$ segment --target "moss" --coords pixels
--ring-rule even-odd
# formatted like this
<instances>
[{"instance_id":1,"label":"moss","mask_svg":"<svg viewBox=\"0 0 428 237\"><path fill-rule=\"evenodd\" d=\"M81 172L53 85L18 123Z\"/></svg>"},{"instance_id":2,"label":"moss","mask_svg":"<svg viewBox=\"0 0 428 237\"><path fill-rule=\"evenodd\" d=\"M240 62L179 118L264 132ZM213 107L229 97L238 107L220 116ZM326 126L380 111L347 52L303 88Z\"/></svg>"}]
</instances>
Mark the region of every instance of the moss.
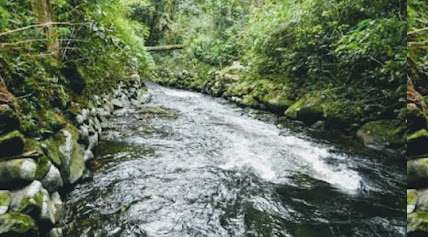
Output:
<instances>
[{"instance_id":1,"label":"moss","mask_svg":"<svg viewBox=\"0 0 428 237\"><path fill-rule=\"evenodd\" d=\"M24 149L24 137L19 131L15 130L6 134L7 135L0 136L0 157L5 156L11 156L18 155L22 154L22 153Z\"/></svg>"},{"instance_id":2,"label":"moss","mask_svg":"<svg viewBox=\"0 0 428 237\"><path fill-rule=\"evenodd\" d=\"M421 129L407 136L407 152L408 156L414 156L426 154L428 153L428 131L425 129Z\"/></svg>"},{"instance_id":3,"label":"moss","mask_svg":"<svg viewBox=\"0 0 428 237\"><path fill-rule=\"evenodd\" d=\"M58 134L56 134L56 135L47 140L43 141L42 143L43 143L45 147L44 151L47 156L55 165L59 167L62 165L63 161L61 158L60 152L59 149L60 145L64 143L64 138Z\"/></svg>"},{"instance_id":4,"label":"moss","mask_svg":"<svg viewBox=\"0 0 428 237\"><path fill-rule=\"evenodd\" d=\"M35 140L35 139L30 138L26 138L25 140L24 151L27 152L41 152L41 144L40 142Z\"/></svg>"},{"instance_id":5,"label":"moss","mask_svg":"<svg viewBox=\"0 0 428 237\"><path fill-rule=\"evenodd\" d=\"M6 235L24 234L28 234L28 236L32 236L31 233L35 233L37 229L35 221L29 216L24 214L18 213L6 213L8 214L0 215L0 234Z\"/></svg>"},{"instance_id":6,"label":"moss","mask_svg":"<svg viewBox=\"0 0 428 237\"><path fill-rule=\"evenodd\" d=\"M6 213L8 210L9 206L11 202L11 195L9 191L0 191L0 215Z\"/></svg>"},{"instance_id":7,"label":"moss","mask_svg":"<svg viewBox=\"0 0 428 237\"><path fill-rule=\"evenodd\" d=\"M19 120L19 118L17 114L10 106L3 104L4 105L0 105L0 134L14 130L18 129L20 125Z\"/></svg>"},{"instance_id":8,"label":"moss","mask_svg":"<svg viewBox=\"0 0 428 237\"><path fill-rule=\"evenodd\" d=\"M285 116L289 118L303 121L306 123L313 123L323 118L323 106L322 108L323 99L320 94L307 94L295 103L285 111Z\"/></svg>"},{"instance_id":9,"label":"moss","mask_svg":"<svg viewBox=\"0 0 428 237\"><path fill-rule=\"evenodd\" d=\"M410 233L415 232L428 234L428 212L424 211L418 211L413 213L412 213L407 216L407 232Z\"/></svg>"},{"instance_id":10,"label":"moss","mask_svg":"<svg viewBox=\"0 0 428 237\"><path fill-rule=\"evenodd\" d=\"M54 112L50 110L48 110L44 115L43 121L45 121L46 127L52 131L54 133L58 132L60 130L66 126L68 122L67 121L63 115L56 112Z\"/></svg>"},{"instance_id":11,"label":"moss","mask_svg":"<svg viewBox=\"0 0 428 237\"><path fill-rule=\"evenodd\" d=\"M407 190L407 213L412 213L415 208L417 202L418 196L418 195L417 191L412 189L413 190Z\"/></svg>"},{"instance_id":12,"label":"moss","mask_svg":"<svg viewBox=\"0 0 428 237\"><path fill-rule=\"evenodd\" d=\"M49 159L46 155L41 155L43 156L38 157L37 163L37 167L35 179L40 180L44 178L49 171L51 165L52 165Z\"/></svg>"},{"instance_id":13,"label":"moss","mask_svg":"<svg viewBox=\"0 0 428 237\"><path fill-rule=\"evenodd\" d=\"M395 148L402 146L404 143L402 136L402 131L403 133L404 126L400 120L381 120L377 121L367 122L358 132L358 136L363 140L366 145L371 146L382 148L390 147Z\"/></svg>"}]
</instances>

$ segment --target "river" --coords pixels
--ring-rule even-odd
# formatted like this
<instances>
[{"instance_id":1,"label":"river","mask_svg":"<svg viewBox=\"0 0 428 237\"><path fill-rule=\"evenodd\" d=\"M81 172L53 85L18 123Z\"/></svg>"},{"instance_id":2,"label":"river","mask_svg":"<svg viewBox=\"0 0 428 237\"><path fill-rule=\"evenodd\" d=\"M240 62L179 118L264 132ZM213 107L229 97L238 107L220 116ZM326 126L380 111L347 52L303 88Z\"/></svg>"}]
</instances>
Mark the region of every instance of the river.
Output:
<instances>
[{"instance_id":1,"label":"river","mask_svg":"<svg viewBox=\"0 0 428 237\"><path fill-rule=\"evenodd\" d=\"M148 83L149 92L152 96L151 102L142 106L126 108L117 112L96 151L96 159L91 164L93 179L77 185L66 197L67 211L64 224L66 236L102 236L199 237L229 236L268 237L328 237L332 236L391 237L405 236L406 217L405 210L405 193L406 177L404 168L380 154L358 152L334 144L325 139L314 138L310 133L296 132L290 128L279 128L270 120L275 120L274 115L241 108L224 100L192 92L171 89ZM262 120L257 117L272 118Z\"/></svg>"}]
</instances>

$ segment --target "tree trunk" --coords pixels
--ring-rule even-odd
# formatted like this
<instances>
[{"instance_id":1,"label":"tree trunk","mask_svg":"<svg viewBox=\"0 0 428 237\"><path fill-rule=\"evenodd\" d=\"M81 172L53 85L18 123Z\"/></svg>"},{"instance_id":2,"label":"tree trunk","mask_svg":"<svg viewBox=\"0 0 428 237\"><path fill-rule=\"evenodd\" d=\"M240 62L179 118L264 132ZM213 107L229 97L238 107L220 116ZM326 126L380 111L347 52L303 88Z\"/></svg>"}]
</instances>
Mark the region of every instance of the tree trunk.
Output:
<instances>
[{"instance_id":1,"label":"tree trunk","mask_svg":"<svg viewBox=\"0 0 428 237\"><path fill-rule=\"evenodd\" d=\"M53 14L51 4L51 0L32 0L32 7L38 22L36 23L43 24L53 22ZM44 29L47 39L47 48L48 52L53 54L54 55L59 56L60 49L60 45L57 33L55 31L55 26L51 24L47 24L45 28Z\"/></svg>"}]
</instances>

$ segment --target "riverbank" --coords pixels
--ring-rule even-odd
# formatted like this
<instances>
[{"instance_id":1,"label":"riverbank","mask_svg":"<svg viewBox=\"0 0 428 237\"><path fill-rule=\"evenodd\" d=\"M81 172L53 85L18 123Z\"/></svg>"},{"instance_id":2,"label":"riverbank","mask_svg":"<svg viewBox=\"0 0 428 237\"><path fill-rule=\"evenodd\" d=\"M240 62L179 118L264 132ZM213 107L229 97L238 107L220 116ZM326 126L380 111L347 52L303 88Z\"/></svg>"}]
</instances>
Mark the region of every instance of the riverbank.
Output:
<instances>
[{"instance_id":1,"label":"riverbank","mask_svg":"<svg viewBox=\"0 0 428 237\"><path fill-rule=\"evenodd\" d=\"M0 236L62 236L62 230L60 223L65 212L61 196L83 179L90 178L91 174L87 168L87 163L94 158L93 151L100 139L106 121L115 110L123 107L130 103L141 104L147 99L144 86L136 74L133 80L122 81L111 91L106 89L103 94L95 95L85 99L86 103L80 104L77 99L68 102L74 105L63 111L48 107L40 114L45 120L48 132L41 127L30 132L25 127L25 120L16 97L11 94L4 85L0 86L0 109L0 224ZM42 136L31 136L31 134L39 134L45 132Z\"/></svg>"},{"instance_id":2,"label":"riverbank","mask_svg":"<svg viewBox=\"0 0 428 237\"><path fill-rule=\"evenodd\" d=\"M216 97L222 97L241 106L265 110L276 113L285 119L297 121L306 126L325 131L332 131L346 136L350 139L358 139L366 146L372 149L397 154L404 156L405 152L406 128L404 121L405 114L401 113L396 117L392 111L385 110L379 102L383 98L373 98L369 97L364 87L360 88L356 85L349 85L351 89L344 85L333 87L329 84L298 85L279 75L256 75L237 62L231 66L221 69L201 64L201 68L186 66L177 62L174 67L167 67L162 62L171 60L168 56L157 60L161 62L158 71L153 80L162 85L201 92Z\"/></svg>"}]
</instances>

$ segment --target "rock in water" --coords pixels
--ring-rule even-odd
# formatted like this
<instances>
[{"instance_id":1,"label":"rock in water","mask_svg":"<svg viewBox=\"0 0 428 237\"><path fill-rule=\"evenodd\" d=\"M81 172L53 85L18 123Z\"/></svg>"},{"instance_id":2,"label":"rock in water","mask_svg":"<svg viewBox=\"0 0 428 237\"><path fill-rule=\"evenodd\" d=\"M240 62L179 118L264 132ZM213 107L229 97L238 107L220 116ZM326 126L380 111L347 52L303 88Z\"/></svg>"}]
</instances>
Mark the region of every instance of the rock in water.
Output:
<instances>
[{"instance_id":1,"label":"rock in water","mask_svg":"<svg viewBox=\"0 0 428 237\"><path fill-rule=\"evenodd\" d=\"M30 182L34 180L36 175L37 167L36 162L32 159L17 159L13 160L4 161L0 162L0 188L12 188L21 184Z\"/></svg>"},{"instance_id":2,"label":"rock in water","mask_svg":"<svg viewBox=\"0 0 428 237\"><path fill-rule=\"evenodd\" d=\"M0 136L0 157L10 156L14 156L19 155L23 153L24 145L24 137L19 131L15 130L4 135Z\"/></svg>"}]
</instances>

